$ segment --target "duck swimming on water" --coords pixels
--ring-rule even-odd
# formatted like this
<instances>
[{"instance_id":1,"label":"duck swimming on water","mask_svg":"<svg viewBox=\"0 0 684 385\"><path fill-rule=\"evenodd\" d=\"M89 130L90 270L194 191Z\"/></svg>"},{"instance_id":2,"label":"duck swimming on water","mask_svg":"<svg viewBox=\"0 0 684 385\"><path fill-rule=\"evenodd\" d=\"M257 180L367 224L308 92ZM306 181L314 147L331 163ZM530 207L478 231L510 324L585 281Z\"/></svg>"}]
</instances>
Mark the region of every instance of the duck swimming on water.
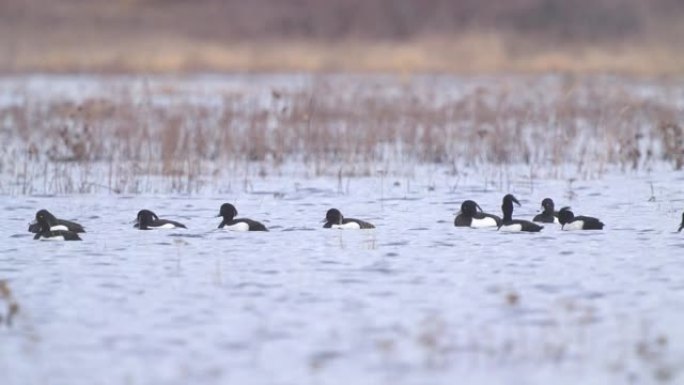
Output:
<instances>
[{"instance_id":1,"label":"duck swimming on water","mask_svg":"<svg viewBox=\"0 0 684 385\"><path fill-rule=\"evenodd\" d=\"M166 229L187 228L185 225L175 221L163 219L161 219L153 212L149 210L144 209L139 211L136 218L134 227L138 228L141 230Z\"/></svg>"},{"instance_id":2,"label":"duck swimming on water","mask_svg":"<svg viewBox=\"0 0 684 385\"><path fill-rule=\"evenodd\" d=\"M502 223L499 227L499 231L516 232L539 232L543 227L532 222L523 220L516 220L512 219L513 207L513 202L520 206L519 201L511 194L507 194L503 199L502 205L503 217Z\"/></svg>"},{"instance_id":3,"label":"duck swimming on water","mask_svg":"<svg viewBox=\"0 0 684 385\"><path fill-rule=\"evenodd\" d=\"M376 227L368 222L352 218L344 218L340 211L336 208L332 208L327 211L325 221L324 228L343 229L372 229Z\"/></svg>"},{"instance_id":4,"label":"duck swimming on water","mask_svg":"<svg viewBox=\"0 0 684 385\"><path fill-rule=\"evenodd\" d=\"M28 231L33 233L37 233L43 230L42 229L38 219L42 216L50 227L50 229L55 231L59 230L63 230L70 231L76 233L85 233L85 230L83 226L75 222L70 221L56 218L54 215L47 210L41 209L36 213L35 220L31 223L30 223Z\"/></svg>"},{"instance_id":5,"label":"duck swimming on water","mask_svg":"<svg viewBox=\"0 0 684 385\"><path fill-rule=\"evenodd\" d=\"M594 217L582 216L575 216L569 207L563 207L559 213L559 220L562 226L562 230L599 230L603 229L604 225L600 220Z\"/></svg>"},{"instance_id":6,"label":"duck swimming on water","mask_svg":"<svg viewBox=\"0 0 684 385\"><path fill-rule=\"evenodd\" d=\"M69 230L67 226L58 223L55 217L45 210L39 210L36 215L36 225L38 226L34 240L49 240L72 241L80 241L81 239L78 234L74 231Z\"/></svg>"},{"instance_id":7,"label":"duck swimming on water","mask_svg":"<svg viewBox=\"0 0 684 385\"><path fill-rule=\"evenodd\" d=\"M484 228L487 227L497 227L501 225L501 218L495 215L484 213L478 204L475 201L467 200L462 203L460 212L459 212L454 221L454 226L459 227Z\"/></svg>"},{"instance_id":8,"label":"duck swimming on water","mask_svg":"<svg viewBox=\"0 0 684 385\"><path fill-rule=\"evenodd\" d=\"M225 203L221 206L219 216L224 218L217 228L221 229L235 231L268 231L266 227L261 223L257 221L246 218L235 218L238 214L237 209L231 203Z\"/></svg>"}]
</instances>

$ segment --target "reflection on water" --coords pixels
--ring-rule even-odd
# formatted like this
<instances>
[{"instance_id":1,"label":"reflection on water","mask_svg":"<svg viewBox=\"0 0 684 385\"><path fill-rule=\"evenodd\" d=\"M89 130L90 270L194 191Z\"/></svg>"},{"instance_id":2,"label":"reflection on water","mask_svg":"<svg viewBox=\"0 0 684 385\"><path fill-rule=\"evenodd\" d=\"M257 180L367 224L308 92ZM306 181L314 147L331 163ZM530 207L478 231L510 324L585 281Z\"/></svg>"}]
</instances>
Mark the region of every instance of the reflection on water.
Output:
<instances>
[{"instance_id":1,"label":"reflection on water","mask_svg":"<svg viewBox=\"0 0 684 385\"><path fill-rule=\"evenodd\" d=\"M10 326L0 325L0 368L5 384L91 384L96 377L101 384L194 383L295 383L452 383L456 375L465 383L509 383L511 377L524 384L655 383L668 376L672 384L681 379L684 359L684 295L681 234L675 233L681 210L665 196L651 203L649 185L626 177L614 177L611 182L587 181L574 202L564 202L564 182L540 182L533 191L512 191L524 201L514 214L529 219L539 210L539 201L548 195L573 206L577 213L599 216L607 224L605 232L565 233L550 224L539 234L505 234L492 230L454 229L453 216L463 199L476 199L486 211L498 212L502 193L417 188L407 200L404 187L384 191L384 201L368 200L381 182L372 178L354 180L356 195L343 195L298 183L296 193L280 190L277 182L262 181L257 190L283 192L279 194L211 197L163 196L5 197L0 225L4 240L0 246L0 274L20 308ZM88 228L82 243L33 242L25 227L37 209L46 207L63 218L78 219ZM236 201L242 214L263 221L272 231L265 233L228 233L217 230L216 210L222 201ZM161 216L186 222L189 230L136 231L130 222L138 208L151 208ZM372 221L378 228L371 231L338 231L321 229L324 212L333 205L351 216ZM7 318L9 297L0 295L0 316ZM661 191L666 191L671 175L663 174Z\"/></svg>"}]
</instances>

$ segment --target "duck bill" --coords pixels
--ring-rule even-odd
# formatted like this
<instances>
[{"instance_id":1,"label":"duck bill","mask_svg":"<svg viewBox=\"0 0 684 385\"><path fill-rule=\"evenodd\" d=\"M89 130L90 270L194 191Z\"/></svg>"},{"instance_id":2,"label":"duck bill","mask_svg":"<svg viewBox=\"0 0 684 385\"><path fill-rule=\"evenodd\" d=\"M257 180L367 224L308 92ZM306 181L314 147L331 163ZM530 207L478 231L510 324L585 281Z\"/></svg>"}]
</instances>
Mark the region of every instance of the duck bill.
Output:
<instances>
[{"instance_id":1,"label":"duck bill","mask_svg":"<svg viewBox=\"0 0 684 385\"><path fill-rule=\"evenodd\" d=\"M514 197L512 197L512 201L518 205L519 206L521 206L520 202Z\"/></svg>"},{"instance_id":2,"label":"duck bill","mask_svg":"<svg viewBox=\"0 0 684 385\"><path fill-rule=\"evenodd\" d=\"M478 205L480 204L476 204L477 209L481 212L483 212L482 208Z\"/></svg>"}]
</instances>

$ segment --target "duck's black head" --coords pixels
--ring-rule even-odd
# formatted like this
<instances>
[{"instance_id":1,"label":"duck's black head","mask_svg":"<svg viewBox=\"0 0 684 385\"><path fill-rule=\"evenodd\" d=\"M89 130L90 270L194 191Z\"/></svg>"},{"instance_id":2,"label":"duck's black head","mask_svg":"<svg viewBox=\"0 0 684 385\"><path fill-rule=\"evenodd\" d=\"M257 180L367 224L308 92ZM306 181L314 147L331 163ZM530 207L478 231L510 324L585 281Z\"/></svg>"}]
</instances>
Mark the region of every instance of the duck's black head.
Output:
<instances>
[{"instance_id":1,"label":"duck's black head","mask_svg":"<svg viewBox=\"0 0 684 385\"><path fill-rule=\"evenodd\" d=\"M37 224L41 231L49 231L51 226L56 225L57 221L56 217L48 211L44 209L42 209L37 212L35 216L35 220Z\"/></svg>"},{"instance_id":2,"label":"duck's black head","mask_svg":"<svg viewBox=\"0 0 684 385\"><path fill-rule=\"evenodd\" d=\"M237 209L231 204L229 203L225 203L221 206L220 211L218 216L224 217L222 218L227 221L231 221L234 217L238 215Z\"/></svg>"},{"instance_id":3,"label":"duck's black head","mask_svg":"<svg viewBox=\"0 0 684 385\"><path fill-rule=\"evenodd\" d=\"M543 199L541 204L543 208L545 213L553 215L554 213L555 206L554 201L550 198L547 198Z\"/></svg>"},{"instance_id":4,"label":"duck's black head","mask_svg":"<svg viewBox=\"0 0 684 385\"><path fill-rule=\"evenodd\" d=\"M57 222L57 221L56 217L47 210L45 209L40 209L36 214L36 221L46 220L47 221L51 224L53 224Z\"/></svg>"},{"instance_id":5,"label":"duck's black head","mask_svg":"<svg viewBox=\"0 0 684 385\"><path fill-rule=\"evenodd\" d=\"M136 219L136 223L135 227L137 227L144 230L155 221L159 219L157 215L153 212L149 210L143 209L138 212Z\"/></svg>"},{"instance_id":6,"label":"duck's black head","mask_svg":"<svg viewBox=\"0 0 684 385\"><path fill-rule=\"evenodd\" d=\"M326 222L334 224L341 224L342 222L343 217L341 213L338 209L332 208L334 209L329 209L326 214Z\"/></svg>"},{"instance_id":7,"label":"duck's black head","mask_svg":"<svg viewBox=\"0 0 684 385\"><path fill-rule=\"evenodd\" d=\"M574 214L571 210L570 207L564 207L559 211L558 218L558 219L561 225L565 225L567 223L571 222L574 218Z\"/></svg>"},{"instance_id":8,"label":"duck's black head","mask_svg":"<svg viewBox=\"0 0 684 385\"><path fill-rule=\"evenodd\" d=\"M508 194L504 196L502 204L502 209L504 216L504 220L511 220L512 218L513 207L513 203L516 203L520 207L520 203L512 194Z\"/></svg>"},{"instance_id":9,"label":"duck's black head","mask_svg":"<svg viewBox=\"0 0 684 385\"><path fill-rule=\"evenodd\" d=\"M518 204L516 205L520 206L520 204L516 197L511 194L506 194L503 199L502 208L505 207L513 207L513 203Z\"/></svg>"},{"instance_id":10,"label":"duck's black head","mask_svg":"<svg viewBox=\"0 0 684 385\"><path fill-rule=\"evenodd\" d=\"M475 202L471 200L467 200L462 203L461 208L461 212L464 216L469 217L474 217L478 210L478 209L482 210L478 207L480 206Z\"/></svg>"}]
</instances>

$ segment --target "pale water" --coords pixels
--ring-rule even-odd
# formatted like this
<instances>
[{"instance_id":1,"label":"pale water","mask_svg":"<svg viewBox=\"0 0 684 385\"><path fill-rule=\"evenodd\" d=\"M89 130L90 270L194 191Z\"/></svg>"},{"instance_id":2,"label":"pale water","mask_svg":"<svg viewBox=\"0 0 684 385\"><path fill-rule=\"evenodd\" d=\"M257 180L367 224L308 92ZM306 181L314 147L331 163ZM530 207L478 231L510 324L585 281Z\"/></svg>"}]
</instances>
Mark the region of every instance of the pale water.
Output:
<instances>
[{"instance_id":1,"label":"pale water","mask_svg":"<svg viewBox=\"0 0 684 385\"><path fill-rule=\"evenodd\" d=\"M684 371L684 234L676 233L684 203L681 174L664 171L652 176L610 174L599 180L568 183L554 180L485 191L481 183L464 183L453 189L447 177L423 179L352 178L340 193L335 179L255 179L253 193L193 196L4 196L1 205L0 279L6 279L20 310L10 326L0 326L0 383L7 385L60 384L599 384L683 383ZM502 196L513 192L524 206L515 208L514 217L529 219L539 211L542 198L553 197L558 208L570 204L577 215L595 215L606 223L605 231L569 233L549 224L538 234L504 234L492 229L472 230L452 227L462 199L475 199L486 211L499 214ZM88 228L82 242L38 242L26 230L37 209L47 208L59 217L77 220ZM218 209L223 202L233 202L242 216L262 221L271 229L268 233L227 233L216 230ZM378 229L367 231L323 230L321 221L329 207L338 207L345 215L374 222ZM131 222L142 207L189 226L187 230L137 231ZM6 310L0 298L0 314Z\"/></svg>"}]
</instances>

